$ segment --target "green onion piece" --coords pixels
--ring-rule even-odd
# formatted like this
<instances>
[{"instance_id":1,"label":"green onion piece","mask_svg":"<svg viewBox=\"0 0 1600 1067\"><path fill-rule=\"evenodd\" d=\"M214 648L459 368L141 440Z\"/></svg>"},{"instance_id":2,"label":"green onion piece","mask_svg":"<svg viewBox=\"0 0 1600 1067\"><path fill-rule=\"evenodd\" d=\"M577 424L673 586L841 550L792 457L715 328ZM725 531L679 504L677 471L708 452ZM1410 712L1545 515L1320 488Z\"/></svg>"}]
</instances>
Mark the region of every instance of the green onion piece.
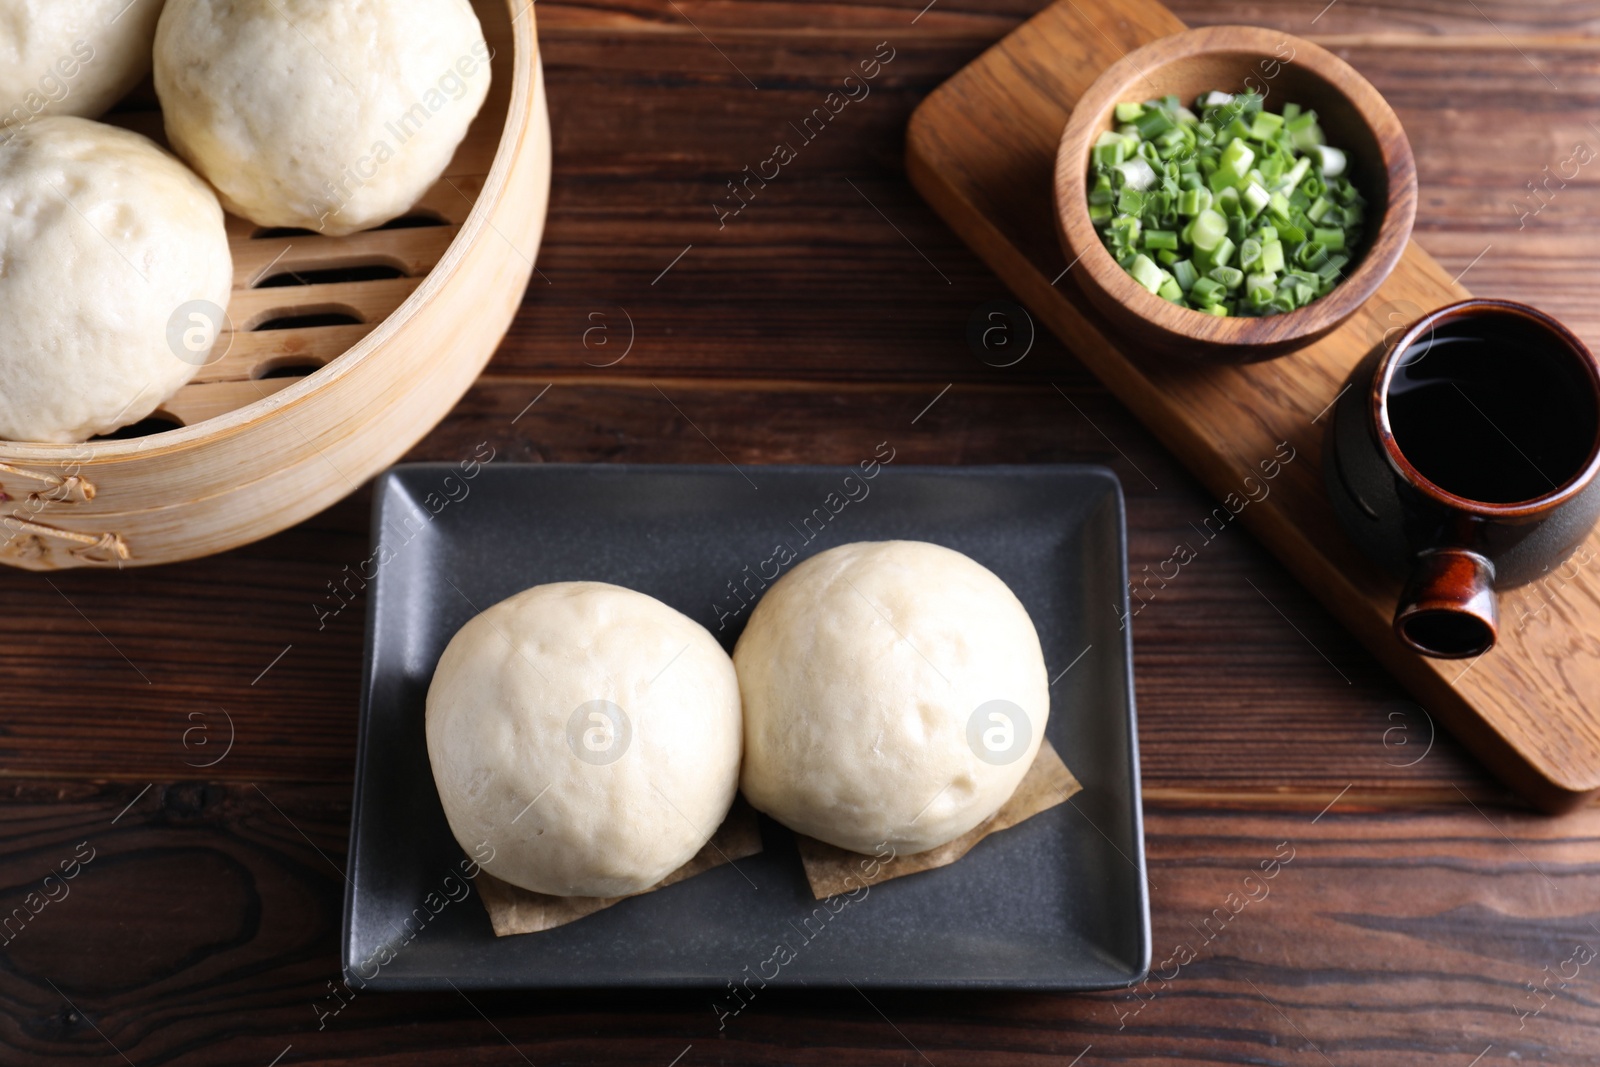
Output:
<instances>
[{"instance_id":1,"label":"green onion piece","mask_svg":"<svg viewBox=\"0 0 1600 1067\"><path fill-rule=\"evenodd\" d=\"M1341 229L1335 229L1318 227L1313 229L1313 237L1315 241L1321 244L1330 252L1343 252L1345 248L1345 232Z\"/></svg>"},{"instance_id":2,"label":"green onion piece","mask_svg":"<svg viewBox=\"0 0 1600 1067\"><path fill-rule=\"evenodd\" d=\"M1306 110L1293 116L1286 116L1286 129L1291 132L1298 132L1308 128L1317 122L1316 112L1312 110Z\"/></svg>"},{"instance_id":3,"label":"green onion piece","mask_svg":"<svg viewBox=\"0 0 1600 1067\"><path fill-rule=\"evenodd\" d=\"M1241 201L1239 190L1232 185L1228 185L1214 197L1214 205L1216 210L1229 217L1237 216L1241 210Z\"/></svg>"},{"instance_id":4,"label":"green onion piece","mask_svg":"<svg viewBox=\"0 0 1600 1067\"><path fill-rule=\"evenodd\" d=\"M1195 248L1208 252L1216 248L1220 242L1226 238L1227 228L1227 220L1218 211L1208 208L1199 212L1192 225L1192 240Z\"/></svg>"},{"instance_id":5,"label":"green onion piece","mask_svg":"<svg viewBox=\"0 0 1600 1067\"><path fill-rule=\"evenodd\" d=\"M1224 173L1231 178L1234 185L1241 183L1250 169L1255 157L1255 152L1242 140L1234 140L1223 149L1219 162L1219 173Z\"/></svg>"},{"instance_id":6,"label":"green onion piece","mask_svg":"<svg viewBox=\"0 0 1600 1067\"><path fill-rule=\"evenodd\" d=\"M1261 185L1252 181L1241 193L1242 204L1248 217L1252 219L1262 211L1268 204L1272 195Z\"/></svg>"},{"instance_id":7,"label":"green onion piece","mask_svg":"<svg viewBox=\"0 0 1600 1067\"><path fill-rule=\"evenodd\" d=\"M1146 110L1132 122L1142 137L1148 139L1165 132L1173 127L1173 123L1160 108Z\"/></svg>"},{"instance_id":8,"label":"green onion piece","mask_svg":"<svg viewBox=\"0 0 1600 1067\"><path fill-rule=\"evenodd\" d=\"M1160 269L1152 260L1141 254L1135 257L1128 271L1139 284L1152 293L1156 293L1164 279Z\"/></svg>"},{"instance_id":9,"label":"green onion piece","mask_svg":"<svg viewBox=\"0 0 1600 1067\"><path fill-rule=\"evenodd\" d=\"M1317 268L1316 274L1324 283L1332 281L1340 275L1344 266L1348 265L1349 257L1342 254L1328 256L1324 262Z\"/></svg>"},{"instance_id":10,"label":"green onion piece","mask_svg":"<svg viewBox=\"0 0 1600 1067\"><path fill-rule=\"evenodd\" d=\"M1284 120L1282 116L1263 111L1256 113L1251 127L1250 136L1256 141L1270 141L1284 125Z\"/></svg>"},{"instance_id":11,"label":"green onion piece","mask_svg":"<svg viewBox=\"0 0 1600 1067\"><path fill-rule=\"evenodd\" d=\"M1181 259L1172 264L1171 269L1173 276L1182 290L1187 293L1192 289L1199 277L1198 272L1191 261L1187 259Z\"/></svg>"},{"instance_id":12,"label":"green onion piece","mask_svg":"<svg viewBox=\"0 0 1600 1067\"><path fill-rule=\"evenodd\" d=\"M1312 121L1309 125L1292 133L1291 140L1293 147L1302 152L1309 150L1324 142L1323 133L1316 122Z\"/></svg>"},{"instance_id":13,"label":"green onion piece","mask_svg":"<svg viewBox=\"0 0 1600 1067\"><path fill-rule=\"evenodd\" d=\"M1126 157L1127 142L1125 138L1108 130L1098 138L1092 150L1092 161L1097 168L1113 167L1123 162Z\"/></svg>"},{"instance_id":14,"label":"green onion piece","mask_svg":"<svg viewBox=\"0 0 1600 1067\"><path fill-rule=\"evenodd\" d=\"M1284 251L1282 241L1275 239L1261 241L1261 249L1260 262L1262 270L1270 272L1280 272L1284 270L1285 264Z\"/></svg>"},{"instance_id":15,"label":"green onion piece","mask_svg":"<svg viewBox=\"0 0 1600 1067\"><path fill-rule=\"evenodd\" d=\"M1136 102L1117 103L1114 112L1117 123L1131 123L1143 115L1144 109L1142 105Z\"/></svg>"},{"instance_id":16,"label":"green onion piece","mask_svg":"<svg viewBox=\"0 0 1600 1067\"><path fill-rule=\"evenodd\" d=\"M1223 267L1228 266L1236 249L1236 243L1226 236L1209 255L1213 267Z\"/></svg>"},{"instance_id":17,"label":"green onion piece","mask_svg":"<svg viewBox=\"0 0 1600 1067\"><path fill-rule=\"evenodd\" d=\"M1154 168L1145 159L1136 157L1125 162L1115 165L1112 169L1122 177L1122 188L1142 191L1148 189L1156 183L1157 179Z\"/></svg>"},{"instance_id":18,"label":"green onion piece","mask_svg":"<svg viewBox=\"0 0 1600 1067\"><path fill-rule=\"evenodd\" d=\"M1175 127L1155 138L1155 142L1159 149L1169 152L1185 144L1189 136L1183 128Z\"/></svg>"},{"instance_id":19,"label":"green onion piece","mask_svg":"<svg viewBox=\"0 0 1600 1067\"><path fill-rule=\"evenodd\" d=\"M1309 173L1311 164L1310 156L1300 158L1282 177L1276 188L1279 192L1288 192L1294 190Z\"/></svg>"},{"instance_id":20,"label":"green onion piece","mask_svg":"<svg viewBox=\"0 0 1600 1067\"><path fill-rule=\"evenodd\" d=\"M1260 269L1262 250L1261 242L1252 237L1243 240L1239 247L1239 266L1246 271L1250 271Z\"/></svg>"},{"instance_id":21,"label":"green onion piece","mask_svg":"<svg viewBox=\"0 0 1600 1067\"><path fill-rule=\"evenodd\" d=\"M1230 291L1237 290L1243 283L1245 277L1243 272L1236 268L1227 266L1214 267L1207 276Z\"/></svg>"},{"instance_id":22,"label":"green onion piece","mask_svg":"<svg viewBox=\"0 0 1600 1067\"><path fill-rule=\"evenodd\" d=\"M1202 305L1219 303L1225 296L1226 288L1218 282L1209 277L1197 278L1189 291L1190 298L1198 304Z\"/></svg>"}]
</instances>

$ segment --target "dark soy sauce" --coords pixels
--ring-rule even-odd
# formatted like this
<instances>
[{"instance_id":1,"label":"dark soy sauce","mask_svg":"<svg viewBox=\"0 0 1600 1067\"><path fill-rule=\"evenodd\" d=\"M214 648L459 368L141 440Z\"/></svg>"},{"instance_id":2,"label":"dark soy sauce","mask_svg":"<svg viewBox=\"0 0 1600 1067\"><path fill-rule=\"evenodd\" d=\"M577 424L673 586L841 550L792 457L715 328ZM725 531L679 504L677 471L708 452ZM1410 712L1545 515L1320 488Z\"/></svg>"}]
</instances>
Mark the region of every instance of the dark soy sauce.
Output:
<instances>
[{"instance_id":1,"label":"dark soy sauce","mask_svg":"<svg viewBox=\"0 0 1600 1067\"><path fill-rule=\"evenodd\" d=\"M1441 324L1404 353L1387 392L1390 425L1401 454L1429 481L1454 495L1486 503L1518 503L1550 495L1582 470L1589 459L1600 423L1593 386L1578 358L1543 331L1511 314L1472 315Z\"/></svg>"}]
</instances>

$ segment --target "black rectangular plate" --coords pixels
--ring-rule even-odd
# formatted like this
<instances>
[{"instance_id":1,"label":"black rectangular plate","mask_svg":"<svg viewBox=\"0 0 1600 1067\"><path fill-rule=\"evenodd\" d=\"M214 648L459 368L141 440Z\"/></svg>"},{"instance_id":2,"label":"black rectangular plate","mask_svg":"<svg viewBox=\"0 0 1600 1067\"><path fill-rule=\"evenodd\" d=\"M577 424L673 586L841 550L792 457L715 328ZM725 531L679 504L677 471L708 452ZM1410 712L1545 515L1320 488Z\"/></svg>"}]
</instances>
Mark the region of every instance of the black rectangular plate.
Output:
<instances>
[{"instance_id":1,"label":"black rectangular plate","mask_svg":"<svg viewBox=\"0 0 1600 1067\"><path fill-rule=\"evenodd\" d=\"M375 494L366 658L343 939L343 964L350 979L378 989L723 987L761 972L774 986L1078 990L1127 986L1146 973L1150 943L1127 605L1126 540L1121 487L1112 471L1086 466L908 468L890 463L864 471L846 467L695 467L607 465L407 465L382 475ZM731 591L786 543L802 558L846 542L921 539L961 551L992 570L1015 590L1036 624L1053 684L1047 735L1085 788L1069 802L986 839L956 864L876 885L864 896L834 898L832 910L811 898L791 832L763 817L764 852L543 933L495 938L480 899L461 897L463 852L451 836L434 788L424 741L424 697L447 640L480 609L537 583L602 580L651 594L705 625L730 651L749 613Z\"/></svg>"}]
</instances>

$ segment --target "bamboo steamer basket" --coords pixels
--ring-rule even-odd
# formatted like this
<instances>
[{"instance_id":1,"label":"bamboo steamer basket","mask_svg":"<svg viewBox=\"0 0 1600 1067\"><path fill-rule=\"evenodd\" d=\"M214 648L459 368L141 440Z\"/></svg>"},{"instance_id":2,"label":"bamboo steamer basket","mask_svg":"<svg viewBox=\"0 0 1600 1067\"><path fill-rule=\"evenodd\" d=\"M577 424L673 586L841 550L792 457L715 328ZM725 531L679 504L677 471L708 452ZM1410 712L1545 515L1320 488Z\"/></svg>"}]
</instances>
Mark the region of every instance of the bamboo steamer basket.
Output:
<instances>
[{"instance_id":1,"label":"bamboo steamer basket","mask_svg":"<svg viewBox=\"0 0 1600 1067\"><path fill-rule=\"evenodd\" d=\"M335 239L302 231L270 231L230 216L227 221L235 275L226 328L216 342L227 355L208 364L141 427L158 433L72 445L0 443L0 562L32 570L153 565L217 553L276 533L324 509L400 458L452 408L483 369L509 326L532 273L547 211L551 158L550 129L532 5L524 0L473 0L493 57L490 95L443 177L408 215L387 227ZM111 120L162 140L159 111L118 114Z\"/></svg>"}]
</instances>

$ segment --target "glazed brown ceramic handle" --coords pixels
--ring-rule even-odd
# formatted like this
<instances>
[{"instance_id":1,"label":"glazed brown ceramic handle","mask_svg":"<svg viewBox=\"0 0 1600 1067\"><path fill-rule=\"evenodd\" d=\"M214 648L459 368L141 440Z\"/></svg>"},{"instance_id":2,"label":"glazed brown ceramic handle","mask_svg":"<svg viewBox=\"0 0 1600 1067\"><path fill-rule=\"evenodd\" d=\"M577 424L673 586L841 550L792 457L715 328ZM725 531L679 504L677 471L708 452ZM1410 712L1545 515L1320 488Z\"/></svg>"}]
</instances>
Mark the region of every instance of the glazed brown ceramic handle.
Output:
<instances>
[{"instance_id":1,"label":"glazed brown ceramic handle","mask_svg":"<svg viewBox=\"0 0 1600 1067\"><path fill-rule=\"evenodd\" d=\"M1399 602L1393 624L1397 636L1410 647L1426 655L1441 658L1468 658L1487 652L1495 644L1498 620L1494 584L1495 572L1493 563L1481 554L1466 549L1444 548L1426 551L1418 557Z\"/></svg>"}]
</instances>

